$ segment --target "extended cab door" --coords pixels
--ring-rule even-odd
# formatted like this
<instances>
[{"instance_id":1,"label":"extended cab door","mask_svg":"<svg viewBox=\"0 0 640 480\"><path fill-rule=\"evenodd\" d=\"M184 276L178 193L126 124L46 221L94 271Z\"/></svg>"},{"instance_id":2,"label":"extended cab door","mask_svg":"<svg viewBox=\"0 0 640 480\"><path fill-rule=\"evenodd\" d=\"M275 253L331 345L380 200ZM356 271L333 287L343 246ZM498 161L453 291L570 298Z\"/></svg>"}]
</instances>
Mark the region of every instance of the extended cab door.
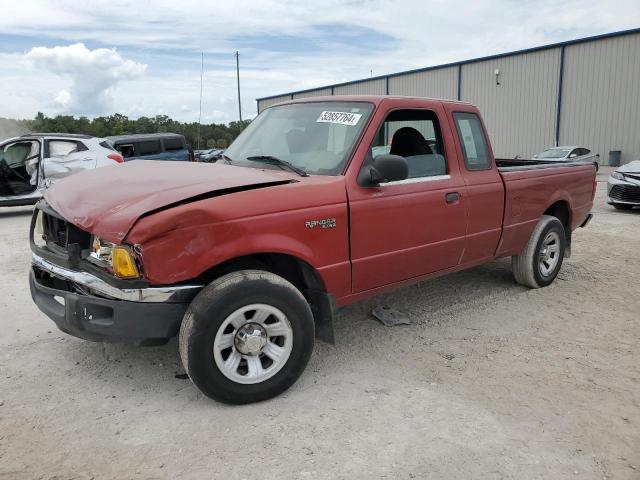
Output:
<instances>
[{"instance_id":1,"label":"extended cab door","mask_svg":"<svg viewBox=\"0 0 640 480\"><path fill-rule=\"evenodd\" d=\"M467 228L467 236L464 253L461 263L466 265L482 263L494 257L502 234L502 228L504 208L504 184L497 169L486 131L476 108L470 105L458 104L446 104L451 128L456 136L456 148L460 162L460 167L466 190Z\"/></svg>"},{"instance_id":2,"label":"extended cab door","mask_svg":"<svg viewBox=\"0 0 640 480\"><path fill-rule=\"evenodd\" d=\"M436 101L424 101L425 108L408 108L416 104L403 99L394 99L381 102L369 130L375 129L375 135L370 134L362 140L368 144L360 147L354 159L356 170L360 171L376 155L388 153L403 156L408 162L410 178L400 181L382 183L378 186L367 186L349 174L347 182L350 210L350 229L352 272L352 292L356 293L428 274L458 265L464 249L466 228L465 197L465 186L456 161L453 141L442 104Z\"/></svg>"}]
</instances>

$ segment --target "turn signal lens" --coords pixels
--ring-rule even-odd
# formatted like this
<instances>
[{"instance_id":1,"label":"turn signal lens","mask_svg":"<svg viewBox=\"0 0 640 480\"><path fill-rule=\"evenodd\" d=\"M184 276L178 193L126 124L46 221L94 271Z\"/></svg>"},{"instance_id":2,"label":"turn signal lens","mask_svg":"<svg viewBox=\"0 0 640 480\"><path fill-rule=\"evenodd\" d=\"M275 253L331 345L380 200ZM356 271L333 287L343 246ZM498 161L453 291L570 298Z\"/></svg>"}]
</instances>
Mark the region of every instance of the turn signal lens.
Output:
<instances>
[{"instance_id":1,"label":"turn signal lens","mask_svg":"<svg viewBox=\"0 0 640 480\"><path fill-rule=\"evenodd\" d=\"M114 275L123 279L139 278L139 272L134 259L129 249L121 246L117 246L112 249L112 266Z\"/></svg>"}]
</instances>

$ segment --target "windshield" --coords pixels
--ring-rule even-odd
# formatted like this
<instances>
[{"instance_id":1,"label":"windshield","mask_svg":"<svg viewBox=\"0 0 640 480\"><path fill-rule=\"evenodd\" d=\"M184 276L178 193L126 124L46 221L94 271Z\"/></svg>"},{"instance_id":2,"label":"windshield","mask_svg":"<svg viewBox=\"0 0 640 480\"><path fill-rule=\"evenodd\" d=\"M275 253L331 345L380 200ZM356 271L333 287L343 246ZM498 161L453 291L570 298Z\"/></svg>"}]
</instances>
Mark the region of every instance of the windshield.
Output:
<instances>
[{"instance_id":1,"label":"windshield","mask_svg":"<svg viewBox=\"0 0 640 480\"><path fill-rule=\"evenodd\" d=\"M280 168L276 162L272 164L247 160L248 157L275 157L311 174L332 175L340 174L373 108L372 104L361 102L317 102L285 105L268 109L261 113L243 132L226 151L225 155L234 163L259 168Z\"/></svg>"},{"instance_id":2,"label":"windshield","mask_svg":"<svg viewBox=\"0 0 640 480\"><path fill-rule=\"evenodd\" d=\"M570 150L571 149L549 149L544 151L537 156L537 158L561 158L565 157L569 154Z\"/></svg>"}]
</instances>

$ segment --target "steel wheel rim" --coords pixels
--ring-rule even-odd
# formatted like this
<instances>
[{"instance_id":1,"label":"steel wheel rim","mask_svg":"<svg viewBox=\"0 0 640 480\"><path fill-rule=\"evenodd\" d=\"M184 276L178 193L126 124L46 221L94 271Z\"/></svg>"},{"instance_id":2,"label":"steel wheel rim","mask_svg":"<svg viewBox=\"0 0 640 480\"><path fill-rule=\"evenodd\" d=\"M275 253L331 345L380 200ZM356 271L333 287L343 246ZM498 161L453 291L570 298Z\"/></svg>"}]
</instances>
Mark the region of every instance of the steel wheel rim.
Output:
<instances>
[{"instance_id":1,"label":"steel wheel rim","mask_svg":"<svg viewBox=\"0 0 640 480\"><path fill-rule=\"evenodd\" d=\"M237 383L244 384L254 384L264 382L279 372L288 361L293 345L293 332L290 322L284 313L277 308L266 304L252 304L237 309L226 318L216 333L213 346L214 360L217 367L224 376Z\"/></svg>"},{"instance_id":2,"label":"steel wheel rim","mask_svg":"<svg viewBox=\"0 0 640 480\"><path fill-rule=\"evenodd\" d=\"M550 276L552 274L559 262L560 256L560 237L558 233L554 231L547 234L542 242L539 257L539 269L541 274L546 277Z\"/></svg>"}]
</instances>

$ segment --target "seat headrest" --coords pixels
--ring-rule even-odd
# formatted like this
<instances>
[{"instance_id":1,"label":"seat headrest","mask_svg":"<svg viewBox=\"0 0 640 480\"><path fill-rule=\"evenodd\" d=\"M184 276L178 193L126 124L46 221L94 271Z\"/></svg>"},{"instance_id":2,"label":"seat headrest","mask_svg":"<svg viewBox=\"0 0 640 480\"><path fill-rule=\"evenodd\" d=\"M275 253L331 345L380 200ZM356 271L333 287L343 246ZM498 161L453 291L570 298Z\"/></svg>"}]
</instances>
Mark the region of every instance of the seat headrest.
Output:
<instances>
[{"instance_id":1,"label":"seat headrest","mask_svg":"<svg viewBox=\"0 0 640 480\"><path fill-rule=\"evenodd\" d=\"M429 155L434 153L426 140L419 131L412 127L402 127L395 132L391 143L390 154L397 155L405 157L417 155Z\"/></svg>"}]
</instances>

